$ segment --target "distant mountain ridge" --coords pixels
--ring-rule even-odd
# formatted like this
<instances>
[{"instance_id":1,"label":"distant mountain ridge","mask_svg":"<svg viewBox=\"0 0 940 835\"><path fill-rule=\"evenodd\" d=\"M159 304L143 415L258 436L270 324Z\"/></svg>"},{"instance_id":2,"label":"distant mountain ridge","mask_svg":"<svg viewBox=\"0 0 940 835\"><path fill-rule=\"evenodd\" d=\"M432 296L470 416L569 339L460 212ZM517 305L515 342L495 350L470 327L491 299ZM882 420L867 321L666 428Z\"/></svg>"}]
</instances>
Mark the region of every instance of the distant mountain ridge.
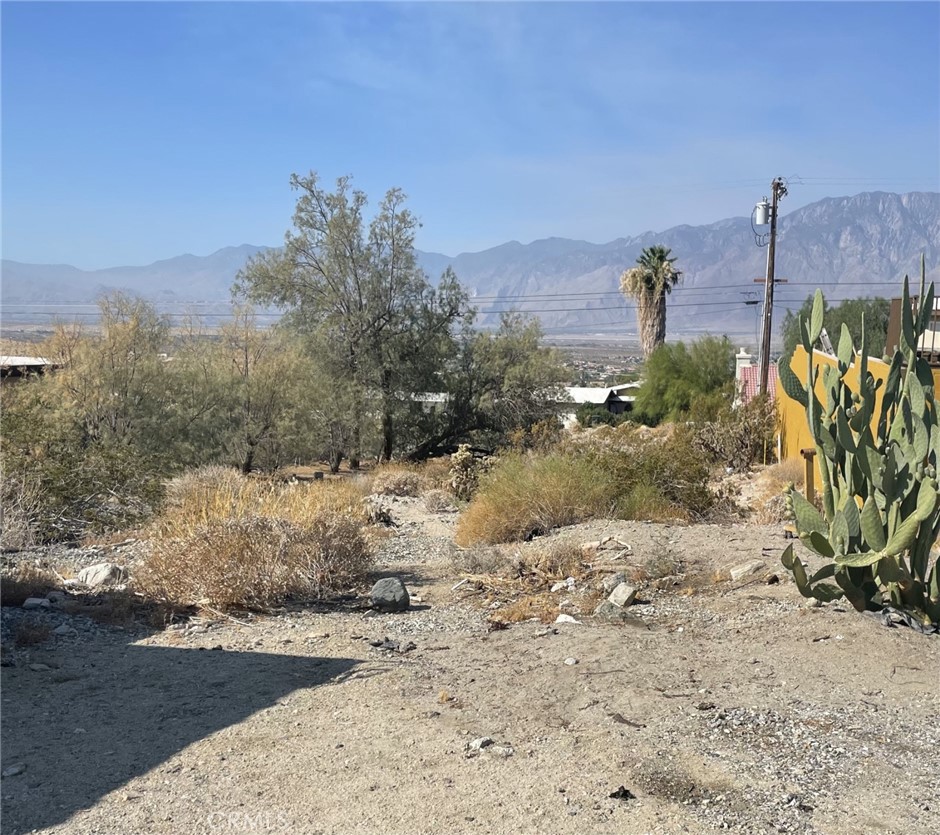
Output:
<instances>
[{"instance_id":1,"label":"distant mountain ridge","mask_svg":"<svg viewBox=\"0 0 940 835\"><path fill-rule=\"evenodd\" d=\"M756 246L749 218L731 218L700 226L684 225L600 244L562 238L549 238L526 244L513 241L483 251L452 256L418 251L419 262L434 281L448 265L477 300L485 324L494 322L499 311L512 307L537 314L550 333L636 333L635 316L618 292L620 272L632 265L644 247L659 243L671 248L684 277L670 299L668 322L670 332L696 331L729 332L753 330L757 305L763 289L753 281L765 273L766 249ZM867 192L850 197L826 198L780 217L776 275L789 281L777 289L780 307L796 306L819 285L834 302L847 296L896 295L903 275L918 276L921 252L926 256L929 278L940 279L940 192L902 193ZM91 301L105 289L122 288L162 303L225 302L238 269L263 247L244 245L224 248L206 257L184 255L145 266L83 271L67 265L35 265L3 260L1 297L3 306Z\"/></svg>"}]
</instances>

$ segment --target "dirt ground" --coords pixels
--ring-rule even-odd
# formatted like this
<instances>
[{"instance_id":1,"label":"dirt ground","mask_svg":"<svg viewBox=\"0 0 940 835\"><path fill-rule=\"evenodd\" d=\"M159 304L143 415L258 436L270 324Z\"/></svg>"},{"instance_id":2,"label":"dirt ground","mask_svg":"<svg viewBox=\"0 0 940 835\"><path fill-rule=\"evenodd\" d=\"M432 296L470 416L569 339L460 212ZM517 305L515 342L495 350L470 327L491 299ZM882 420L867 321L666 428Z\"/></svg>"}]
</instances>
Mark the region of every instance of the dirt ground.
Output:
<instances>
[{"instance_id":1,"label":"dirt ground","mask_svg":"<svg viewBox=\"0 0 940 835\"><path fill-rule=\"evenodd\" d=\"M931 835L940 831L940 638L891 627L839 604L809 609L779 566L783 530L745 524L684 527L620 522L591 523L553 534L579 544L612 536L631 547L588 552L585 578L555 594L577 623L520 622L495 630L488 623L499 614L463 577L451 536L454 514L425 512L417 500L400 499L389 504L398 527L383 546L377 575L402 576L415 599L405 614L375 615L353 602L241 620L199 621L171 630L100 628L43 641L2 672L2 768L2 815L4 833L645 833L766 832ZM578 611L577 591L612 573L649 563L674 565L675 575L643 582L627 623L601 623ZM728 568L758 558L767 568L735 583L726 578ZM494 742L475 750L471 742L486 737Z\"/></svg>"}]
</instances>

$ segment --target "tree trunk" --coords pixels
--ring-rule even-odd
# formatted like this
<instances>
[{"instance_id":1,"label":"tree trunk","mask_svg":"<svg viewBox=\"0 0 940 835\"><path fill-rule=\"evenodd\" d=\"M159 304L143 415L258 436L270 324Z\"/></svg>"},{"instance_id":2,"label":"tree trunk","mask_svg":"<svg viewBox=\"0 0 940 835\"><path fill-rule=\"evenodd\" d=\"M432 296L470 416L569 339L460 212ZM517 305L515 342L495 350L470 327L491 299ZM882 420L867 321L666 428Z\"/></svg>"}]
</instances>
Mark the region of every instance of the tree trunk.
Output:
<instances>
[{"instance_id":1,"label":"tree trunk","mask_svg":"<svg viewBox=\"0 0 940 835\"><path fill-rule=\"evenodd\" d=\"M349 465L351 470L357 470L360 468L361 448L361 430L360 421L361 409L355 417L352 430L351 449L349 457Z\"/></svg>"}]
</instances>

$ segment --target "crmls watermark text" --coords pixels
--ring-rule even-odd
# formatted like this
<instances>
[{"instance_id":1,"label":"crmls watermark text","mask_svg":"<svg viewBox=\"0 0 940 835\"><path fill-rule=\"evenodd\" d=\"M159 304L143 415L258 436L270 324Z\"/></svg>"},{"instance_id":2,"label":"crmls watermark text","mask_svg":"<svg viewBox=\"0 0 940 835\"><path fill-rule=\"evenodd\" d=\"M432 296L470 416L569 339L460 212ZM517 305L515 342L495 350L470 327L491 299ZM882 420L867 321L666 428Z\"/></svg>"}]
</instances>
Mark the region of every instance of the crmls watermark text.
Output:
<instances>
[{"instance_id":1,"label":"crmls watermark text","mask_svg":"<svg viewBox=\"0 0 940 835\"><path fill-rule=\"evenodd\" d=\"M291 832L295 830L287 814L283 812L260 811L256 812L236 811L228 812L214 812L208 815L205 822L207 833L264 833Z\"/></svg>"}]
</instances>

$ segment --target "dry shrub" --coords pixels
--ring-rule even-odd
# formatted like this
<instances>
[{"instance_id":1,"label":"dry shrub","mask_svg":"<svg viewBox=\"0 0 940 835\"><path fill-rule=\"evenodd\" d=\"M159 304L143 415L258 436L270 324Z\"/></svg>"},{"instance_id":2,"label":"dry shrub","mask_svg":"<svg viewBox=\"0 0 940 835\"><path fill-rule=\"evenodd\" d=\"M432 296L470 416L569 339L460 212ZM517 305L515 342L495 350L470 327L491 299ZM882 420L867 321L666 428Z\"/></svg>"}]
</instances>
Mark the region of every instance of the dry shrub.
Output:
<instances>
[{"instance_id":1,"label":"dry shrub","mask_svg":"<svg viewBox=\"0 0 940 835\"><path fill-rule=\"evenodd\" d=\"M580 435L576 449L615 485L616 514L618 518L646 521L700 521L708 518L715 508L715 495L709 487L709 470L687 431L674 426L651 430L645 427L629 427L625 425L586 438Z\"/></svg>"},{"instance_id":2,"label":"dry shrub","mask_svg":"<svg viewBox=\"0 0 940 835\"><path fill-rule=\"evenodd\" d=\"M154 526L150 553L136 576L136 588L151 599L173 605L207 605L219 608L265 608L289 599L315 599L346 589L363 578L371 564L371 550L363 529L367 519L363 498L355 487L345 482L290 484L247 478L232 470L212 467L192 472L170 484L163 513Z\"/></svg>"},{"instance_id":3,"label":"dry shrub","mask_svg":"<svg viewBox=\"0 0 940 835\"><path fill-rule=\"evenodd\" d=\"M455 512L457 508L453 500L453 496L444 490L438 489L433 489L424 494L424 505L426 510L435 513L442 513Z\"/></svg>"},{"instance_id":4,"label":"dry shrub","mask_svg":"<svg viewBox=\"0 0 940 835\"><path fill-rule=\"evenodd\" d=\"M804 486L804 461L800 459L791 459L767 467L759 474L755 487L755 496L752 503L752 508L755 512L754 521L759 524L774 525L788 521L785 505L784 491L791 484L801 491Z\"/></svg>"},{"instance_id":5,"label":"dry shrub","mask_svg":"<svg viewBox=\"0 0 940 835\"><path fill-rule=\"evenodd\" d=\"M617 501L617 517L625 519L664 523L678 521L689 522L691 517L683 507L670 501L664 495L656 486L648 484L636 484Z\"/></svg>"},{"instance_id":6,"label":"dry shrub","mask_svg":"<svg viewBox=\"0 0 940 835\"><path fill-rule=\"evenodd\" d=\"M420 465L420 472L424 476L432 483L433 488L440 489L447 489L450 481L450 456L443 456L435 458L431 458L427 460Z\"/></svg>"},{"instance_id":7,"label":"dry shrub","mask_svg":"<svg viewBox=\"0 0 940 835\"><path fill-rule=\"evenodd\" d=\"M780 486L781 493L788 484L792 483L799 490L803 489L805 478L804 460L800 458L785 460L767 467L761 473L760 480Z\"/></svg>"},{"instance_id":8,"label":"dry shrub","mask_svg":"<svg viewBox=\"0 0 940 835\"><path fill-rule=\"evenodd\" d=\"M215 520L197 528L186 538L161 540L154 544L151 553L137 577L137 588L149 597L176 605L205 604L222 609L238 608L264 609L288 599L317 599L348 588L363 577L371 564L371 558L358 521L325 511L320 519L302 526L283 519L253 516Z\"/></svg>"},{"instance_id":9,"label":"dry shrub","mask_svg":"<svg viewBox=\"0 0 940 835\"><path fill-rule=\"evenodd\" d=\"M481 543L491 544L523 540L559 527L574 524L607 513L610 507L611 486L604 474L579 457L563 455L529 456L513 453L499 459L493 469L485 475L470 504L458 520L455 536L458 545Z\"/></svg>"},{"instance_id":10,"label":"dry shrub","mask_svg":"<svg viewBox=\"0 0 940 835\"><path fill-rule=\"evenodd\" d=\"M0 605L7 606L21 606L25 600L31 597L44 597L49 591L61 588L61 582L58 576L52 570L41 567L31 563L19 563L11 570L4 572L0 581Z\"/></svg>"},{"instance_id":11,"label":"dry shrub","mask_svg":"<svg viewBox=\"0 0 940 835\"><path fill-rule=\"evenodd\" d=\"M694 431L694 443L712 462L742 470L748 469L756 462L766 462L766 457L775 458L775 440L779 419L774 401L766 396L757 396L739 408L723 408L715 420L697 422Z\"/></svg>"},{"instance_id":12,"label":"dry shrub","mask_svg":"<svg viewBox=\"0 0 940 835\"><path fill-rule=\"evenodd\" d=\"M413 466L397 463L383 465L371 474L371 490L373 494L416 497L435 487L434 481L426 475L420 465Z\"/></svg>"},{"instance_id":13,"label":"dry shrub","mask_svg":"<svg viewBox=\"0 0 940 835\"><path fill-rule=\"evenodd\" d=\"M527 556L527 563L550 580L561 580L570 577L580 577L584 569L584 555L580 545L569 541L557 541L546 544Z\"/></svg>"},{"instance_id":14,"label":"dry shrub","mask_svg":"<svg viewBox=\"0 0 940 835\"><path fill-rule=\"evenodd\" d=\"M38 645L48 640L52 633L51 626L45 623L33 622L21 622L16 626L13 637L14 644L19 647L26 647Z\"/></svg>"},{"instance_id":15,"label":"dry shrub","mask_svg":"<svg viewBox=\"0 0 940 835\"><path fill-rule=\"evenodd\" d=\"M43 505L41 490L39 480L30 476L16 473L10 473L0 470L0 548L21 549L30 547L37 541L38 523Z\"/></svg>"},{"instance_id":16,"label":"dry shrub","mask_svg":"<svg viewBox=\"0 0 940 835\"><path fill-rule=\"evenodd\" d=\"M501 572L509 566L511 561L509 556L503 549L493 546L482 546L478 545L464 549L456 550L451 557L455 569L461 573L475 575L496 574Z\"/></svg>"}]
</instances>

